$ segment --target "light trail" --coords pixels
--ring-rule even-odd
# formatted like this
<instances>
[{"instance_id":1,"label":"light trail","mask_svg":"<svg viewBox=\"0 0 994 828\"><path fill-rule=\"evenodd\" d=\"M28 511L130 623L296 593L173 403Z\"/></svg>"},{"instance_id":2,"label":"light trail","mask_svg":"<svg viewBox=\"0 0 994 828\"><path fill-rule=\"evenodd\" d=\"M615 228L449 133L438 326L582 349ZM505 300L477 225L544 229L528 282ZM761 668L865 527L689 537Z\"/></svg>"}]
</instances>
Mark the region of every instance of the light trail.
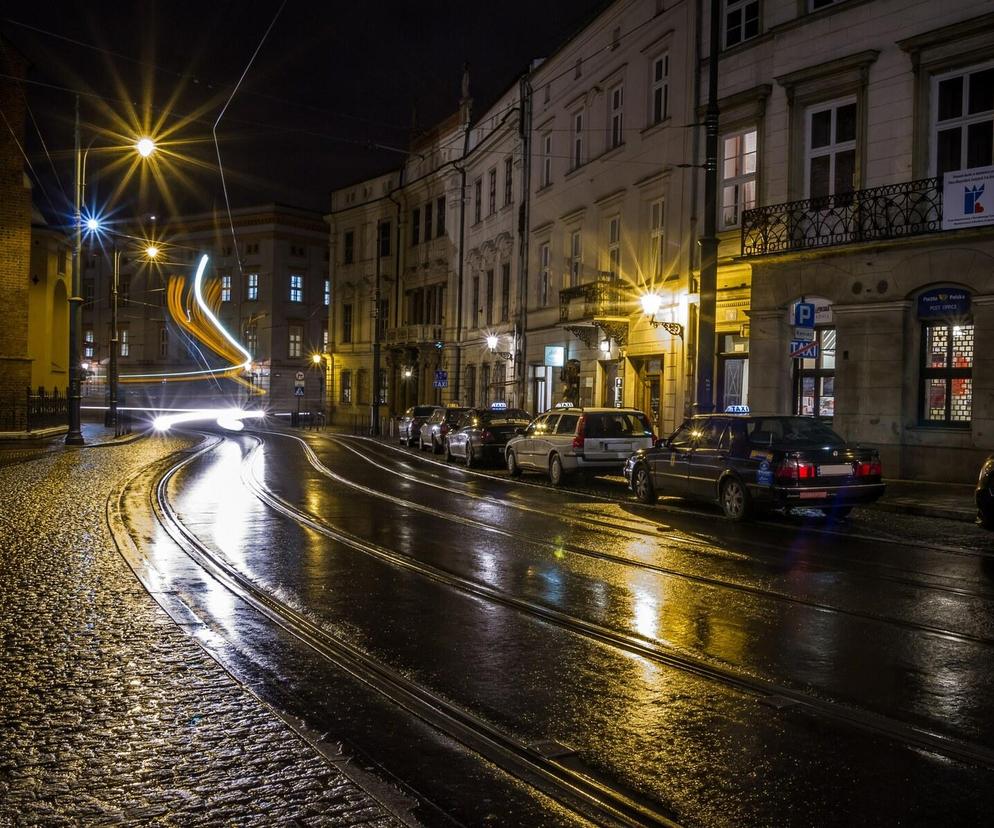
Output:
<instances>
[{"instance_id":1,"label":"light trail","mask_svg":"<svg viewBox=\"0 0 994 828\"><path fill-rule=\"evenodd\" d=\"M177 425L184 423L208 419L214 419L220 427L233 431L241 431L244 427L243 420L266 417L265 410L246 410L234 407L226 409L195 409L167 414L161 414L154 419L152 424L155 431L164 432Z\"/></svg>"}]
</instances>

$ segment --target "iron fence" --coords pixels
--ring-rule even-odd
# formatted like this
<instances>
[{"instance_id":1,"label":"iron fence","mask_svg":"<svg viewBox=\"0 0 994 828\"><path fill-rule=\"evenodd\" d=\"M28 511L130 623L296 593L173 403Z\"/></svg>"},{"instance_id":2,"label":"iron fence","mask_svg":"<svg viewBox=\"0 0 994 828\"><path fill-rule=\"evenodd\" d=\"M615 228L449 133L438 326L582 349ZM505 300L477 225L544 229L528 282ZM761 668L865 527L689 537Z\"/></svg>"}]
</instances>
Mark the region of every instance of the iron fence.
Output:
<instances>
[{"instance_id":1,"label":"iron fence","mask_svg":"<svg viewBox=\"0 0 994 828\"><path fill-rule=\"evenodd\" d=\"M936 232L941 229L943 210L941 181L936 177L909 182L746 210L742 222L742 255L746 257L805 250L845 244L899 238Z\"/></svg>"},{"instance_id":2,"label":"iron fence","mask_svg":"<svg viewBox=\"0 0 994 828\"><path fill-rule=\"evenodd\" d=\"M63 425L68 422L67 396L57 388L49 392L40 386L37 390L27 389L23 392L12 392L0 397L0 431L30 431Z\"/></svg>"},{"instance_id":3,"label":"iron fence","mask_svg":"<svg viewBox=\"0 0 994 828\"><path fill-rule=\"evenodd\" d=\"M600 316L617 316L625 314L623 292L621 286L614 281L602 279L560 290L560 322L564 323L578 319L589 319ZM575 299L583 299L582 315L571 314L571 305Z\"/></svg>"}]
</instances>

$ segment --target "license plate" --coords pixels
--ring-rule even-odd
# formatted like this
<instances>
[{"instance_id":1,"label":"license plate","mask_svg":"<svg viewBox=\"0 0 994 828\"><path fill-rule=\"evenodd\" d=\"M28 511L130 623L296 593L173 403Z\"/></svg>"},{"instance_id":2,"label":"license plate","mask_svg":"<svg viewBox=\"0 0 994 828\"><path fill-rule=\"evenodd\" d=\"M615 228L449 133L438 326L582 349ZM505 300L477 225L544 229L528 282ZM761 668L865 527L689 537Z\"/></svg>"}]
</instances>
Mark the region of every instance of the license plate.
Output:
<instances>
[{"instance_id":1,"label":"license plate","mask_svg":"<svg viewBox=\"0 0 994 828\"><path fill-rule=\"evenodd\" d=\"M818 476L847 476L852 475L853 469L852 464L830 464L828 465L822 465L818 467Z\"/></svg>"},{"instance_id":2,"label":"license plate","mask_svg":"<svg viewBox=\"0 0 994 828\"><path fill-rule=\"evenodd\" d=\"M801 491L798 496L802 499L809 499L824 498L828 494L824 491Z\"/></svg>"},{"instance_id":3,"label":"license plate","mask_svg":"<svg viewBox=\"0 0 994 828\"><path fill-rule=\"evenodd\" d=\"M631 443L605 443L605 450L610 451L631 453L632 449Z\"/></svg>"}]
</instances>

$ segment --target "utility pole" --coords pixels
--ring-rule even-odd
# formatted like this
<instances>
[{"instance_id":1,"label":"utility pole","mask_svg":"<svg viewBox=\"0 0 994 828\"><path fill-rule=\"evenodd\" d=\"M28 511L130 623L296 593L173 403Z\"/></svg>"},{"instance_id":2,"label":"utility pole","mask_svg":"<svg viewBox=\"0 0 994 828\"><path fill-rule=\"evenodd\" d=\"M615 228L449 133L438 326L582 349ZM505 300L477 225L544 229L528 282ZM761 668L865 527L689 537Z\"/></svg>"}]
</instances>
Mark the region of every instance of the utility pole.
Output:
<instances>
[{"instance_id":1,"label":"utility pole","mask_svg":"<svg viewBox=\"0 0 994 828\"><path fill-rule=\"evenodd\" d=\"M120 252L115 246L113 253L113 268L111 290L111 330L108 379L109 395L109 402L105 426L118 426L118 387L119 371L118 367L119 345L118 302L120 257Z\"/></svg>"},{"instance_id":2,"label":"utility pole","mask_svg":"<svg viewBox=\"0 0 994 828\"><path fill-rule=\"evenodd\" d=\"M381 432L380 421L380 319L382 232L382 218L377 218L375 248L376 249L374 299L372 313L373 332L372 341L372 377L371 430L373 435L379 436Z\"/></svg>"},{"instance_id":3,"label":"utility pole","mask_svg":"<svg viewBox=\"0 0 994 828\"><path fill-rule=\"evenodd\" d=\"M696 379L696 413L710 413L713 409L714 390L713 386L717 277L718 240L717 235L717 179L719 120L718 97L718 63L719 59L721 6L720 0L711 0L710 9L709 86L709 94L705 120L706 147L705 178L704 234L699 240L701 251Z\"/></svg>"},{"instance_id":4,"label":"utility pole","mask_svg":"<svg viewBox=\"0 0 994 828\"><path fill-rule=\"evenodd\" d=\"M81 249L82 227L81 217L82 201L82 163L79 114L79 98L77 95L75 114L75 225L71 293L69 300L69 341L68 345L69 373L68 406L68 430L65 440L65 445L83 445L85 441L81 432L80 412L81 404L80 373L80 345L81 305L83 300L81 296Z\"/></svg>"}]
</instances>

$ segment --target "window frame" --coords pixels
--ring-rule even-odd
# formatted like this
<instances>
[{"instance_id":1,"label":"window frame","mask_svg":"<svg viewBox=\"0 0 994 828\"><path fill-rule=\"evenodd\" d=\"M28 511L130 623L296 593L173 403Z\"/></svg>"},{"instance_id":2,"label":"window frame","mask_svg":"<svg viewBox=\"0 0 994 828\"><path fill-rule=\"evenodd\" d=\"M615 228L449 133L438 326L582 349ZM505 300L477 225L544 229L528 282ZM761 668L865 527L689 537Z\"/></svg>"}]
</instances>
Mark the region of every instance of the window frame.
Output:
<instances>
[{"instance_id":1,"label":"window frame","mask_svg":"<svg viewBox=\"0 0 994 828\"><path fill-rule=\"evenodd\" d=\"M664 51L653 58L650 63L650 72L649 81L650 89L649 110L649 126L655 126L666 120L669 116L669 51ZM656 78L656 67L662 65L661 77Z\"/></svg>"},{"instance_id":2,"label":"window frame","mask_svg":"<svg viewBox=\"0 0 994 828\"><path fill-rule=\"evenodd\" d=\"M549 187L552 183L552 131L547 131L542 136L542 165L541 167L542 173L540 181L542 187Z\"/></svg>"},{"instance_id":3,"label":"window frame","mask_svg":"<svg viewBox=\"0 0 994 828\"><path fill-rule=\"evenodd\" d=\"M665 198L661 197L651 201L648 206L648 234L650 275L653 280L662 279L665 256ZM658 223L657 220L657 207L658 209Z\"/></svg>"},{"instance_id":4,"label":"window frame","mask_svg":"<svg viewBox=\"0 0 994 828\"><path fill-rule=\"evenodd\" d=\"M289 323L287 327L287 351L288 359L299 359L303 358L304 325L300 323Z\"/></svg>"},{"instance_id":5,"label":"window frame","mask_svg":"<svg viewBox=\"0 0 994 828\"><path fill-rule=\"evenodd\" d=\"M722 9L722 19L721 23L723 48L728 49L732 48L755 38L762 34L762 22L760 0L725 0ZM729 21L732 14L740 15L739 26L741 33L740 37L733 42L729 42ZM750 6L754 6L756 10L756 32L751 35L746 35L746 11Z\"/></svg>"},{"instance_id":6,"label":"window frame","mask_svg":"<svg viewBox=\"0 0 994 828\"><path fill-rule=\"evenodd\" d=\"M720 134L720 144L718 214L718 225L720 232L740 228L744 210L754 208L758 203L760 149L759 148L759 131L757 125L749 125ZM731 139L739 138L741 150L736 156L737 169L745 170L745 158L750 154L745 150L747 135L755 134L754 167L751 173L742 172L729 177L725 177L725 169L728 158L725 153L726 142ZM730 186L737 187L734 205L727 205L725 201L725 189ZM750 206L742 197L743 188L750 183L753 185L753 198ZM726 212L730 206L735 208L735 221L726 221ZM806 158L806 171L808 167Z\"/></svg>"},{"instance_id":7,"label":"window frame","mask_svg":"<svg viewBox=\"0 0 994 828\"><path fill-rule=\"evenodd\" d=\"M482 220L482 207L483 185L482 177L478 177L474 183L474 224L479 224Z\"/></svg>"},{"instance_id":8,"label":"window frame","mask_svg":"<svg viewBox=\"0 0 994 828\"><path fill-rule=\"evenodd\" d=\"M488 172L488 182L489 186L488 193L488 216L496 214L497 169L496 167L492 167Z\"/></svg>"},{"instance_id":9,"label":"window frame","mask_svg":"<svg viewBox=\"0 0 994 828\"><path fill-rule=\"evenodd\" d=\"M570 231L569 239L570 243L569 247L568 268L566 275L568 282L568 287L576 287L581 283L582 273L582 229L575 229Z\"/></svg>"},{"instance_id":10,"label":"window frame","mask_svg":"<svg viewBox=\"0 0 994 828\"><path fill-rule=\"evenodd\" d=\"M354 335L354 307L352 303L344 303L342 306L342 337L341 342L344 344L352 344Z\"/></svg>"},{"instance_id":11,"label":"window frame","mask_svg":"<svg viewBox=\"0 0 994 828\"><path fill-rule=\"evenodd\" d=\"M929 79L929 175L942 177L938 164L938 138L940 133L955 128L960 130L960 166L955 170L944 170L943 172L959 171L976 168L967 166L969 127L978 124L994 122L994 109L986 110L972 115L967 111L969 102L969 76L994 69L994 60L988 60L932 74ZM961 95L962 110L958 117L939 121L939 88L941 83L957 77L964 79ZM987 166L994 165L994 157L985 163L976 166Z\"/></svg>"},{"instance_id":12,"label":"window frame","mask_svg":"<svg viewBox=\"0 0 994 828\"><path fill-rule=\"evenodd\" d=\"M570 120L571 125L570 160L570 171L576 170L584 164L584 128L585 108L582 107L571 112Z\"/></svg>"},{"instance_id":13,"label":"window frame","mask_svg":"<svg viewBox=\"0 0 994 828\"><path fill-rule=\"evenodd\" d=\"M296 303L303 303L304 278L302 274L289 274L289 292L288 290L289 301Z\"/></svg>"},{"instance_id":14,"label":"window frame","mask_svg":"<svg viewBox=\"0 0 994 828\"><path fill-rule=\"evenodd\" d=\"M507 156L504 161L504 197L503 206L507 206L513 202L513 160L512 156Z\"/></svg>"},{"instance_id":15,"label":"window frame","mask_svg":"<svg viewBox=\"0 0 994 828\"><path fill-rule=\"evenodd\" d=\"M976 329L972 315L961 320L941 319L920 319L920 348L918 423L921 427L929 428L968 429L972 428L974 405L973 371L976 359ZM927 357L927 329L943 327L948 329L947 356L947 365L941 368L929 367ZM973 345L969 367L954 367L951 363L955 327L970 327L973 331ZM968 380L971 384L970 418L965 420L951 420L953 395L952 384L958 380ZM941 420L926 418L928 406L928 387L930 379L943 379L945 383L945 417Z\"/></svg>"},{"instance_id":16,"label":"window frame","mask_svg":"<svg viewBox=\"0 0 994 828\"><path fill-rule=\"evenodd\" d=\"M624 144L624 82L622 81L611 87L608 93L608 150L616 149Z\"/></svg>"},{"instance_id":17,"label":"window frame","mask_svg":"<svg viewBox=\"0 0 994 828\"><path fill-rule=\"evenodd\" d=\"M612 283L617 283L621 278L621 217L619 213L609 217L606 249L607 257L607 272Z\"/></svg>"},{"instance_id":18,"label":"window frame","mask_svg":"<svg viewBox=\"0 0 994 828\"><path fill-rule=\"evenodd\" d=\"M220 279L221 283L220 297L222 303L228 303L232 301L232 278L231 274L222 274Z\"/></svg>"},{"instance_id":19,"label":"window frame","mask_svg":"<svg viewBox=\"0 0 994 828\"><path fill-rule=\"evenodd\" d=\"M546 241L539 244L539 271L540 275L539 286L539 303L540 307L547 307L550 305L551 269L551 243Z\"/></svg>"},{"instance_id":20,"label":"window frame","mask_svg":"<svg viewBox=\"0 0 994 828\"><path fill-rule=\"evenodd\" d=\"M829 174L830 193L816 198L831 198L854 192L859 189L860 163L860 96L854 93L840 97L812 103L805 107L803 140L804 148L804 168L803 172L804 192L804 199L811 199L811 160L826 156L830 157ZM836 163L838 154L853 151L853 179L850 190L842 192L835 192ZM837 122L838 109L850 105L855 107L855 128L854 137L851 141L836 142ZM812 148L811 143L813 136L813 119L816 113L831 110L830 129L830 140L828 144L817 148Z\"/></svg>"},{"instance_id":21,"label":"window frame","mask_svg":"<svg viewBox=\"0 0 994 828\"><path fill-rule=\"evenodd\" d=\"M259 273L248 273L246 276L246 301L258 301L259 297L260 283Z\"/></svg>"}]
</instances>

